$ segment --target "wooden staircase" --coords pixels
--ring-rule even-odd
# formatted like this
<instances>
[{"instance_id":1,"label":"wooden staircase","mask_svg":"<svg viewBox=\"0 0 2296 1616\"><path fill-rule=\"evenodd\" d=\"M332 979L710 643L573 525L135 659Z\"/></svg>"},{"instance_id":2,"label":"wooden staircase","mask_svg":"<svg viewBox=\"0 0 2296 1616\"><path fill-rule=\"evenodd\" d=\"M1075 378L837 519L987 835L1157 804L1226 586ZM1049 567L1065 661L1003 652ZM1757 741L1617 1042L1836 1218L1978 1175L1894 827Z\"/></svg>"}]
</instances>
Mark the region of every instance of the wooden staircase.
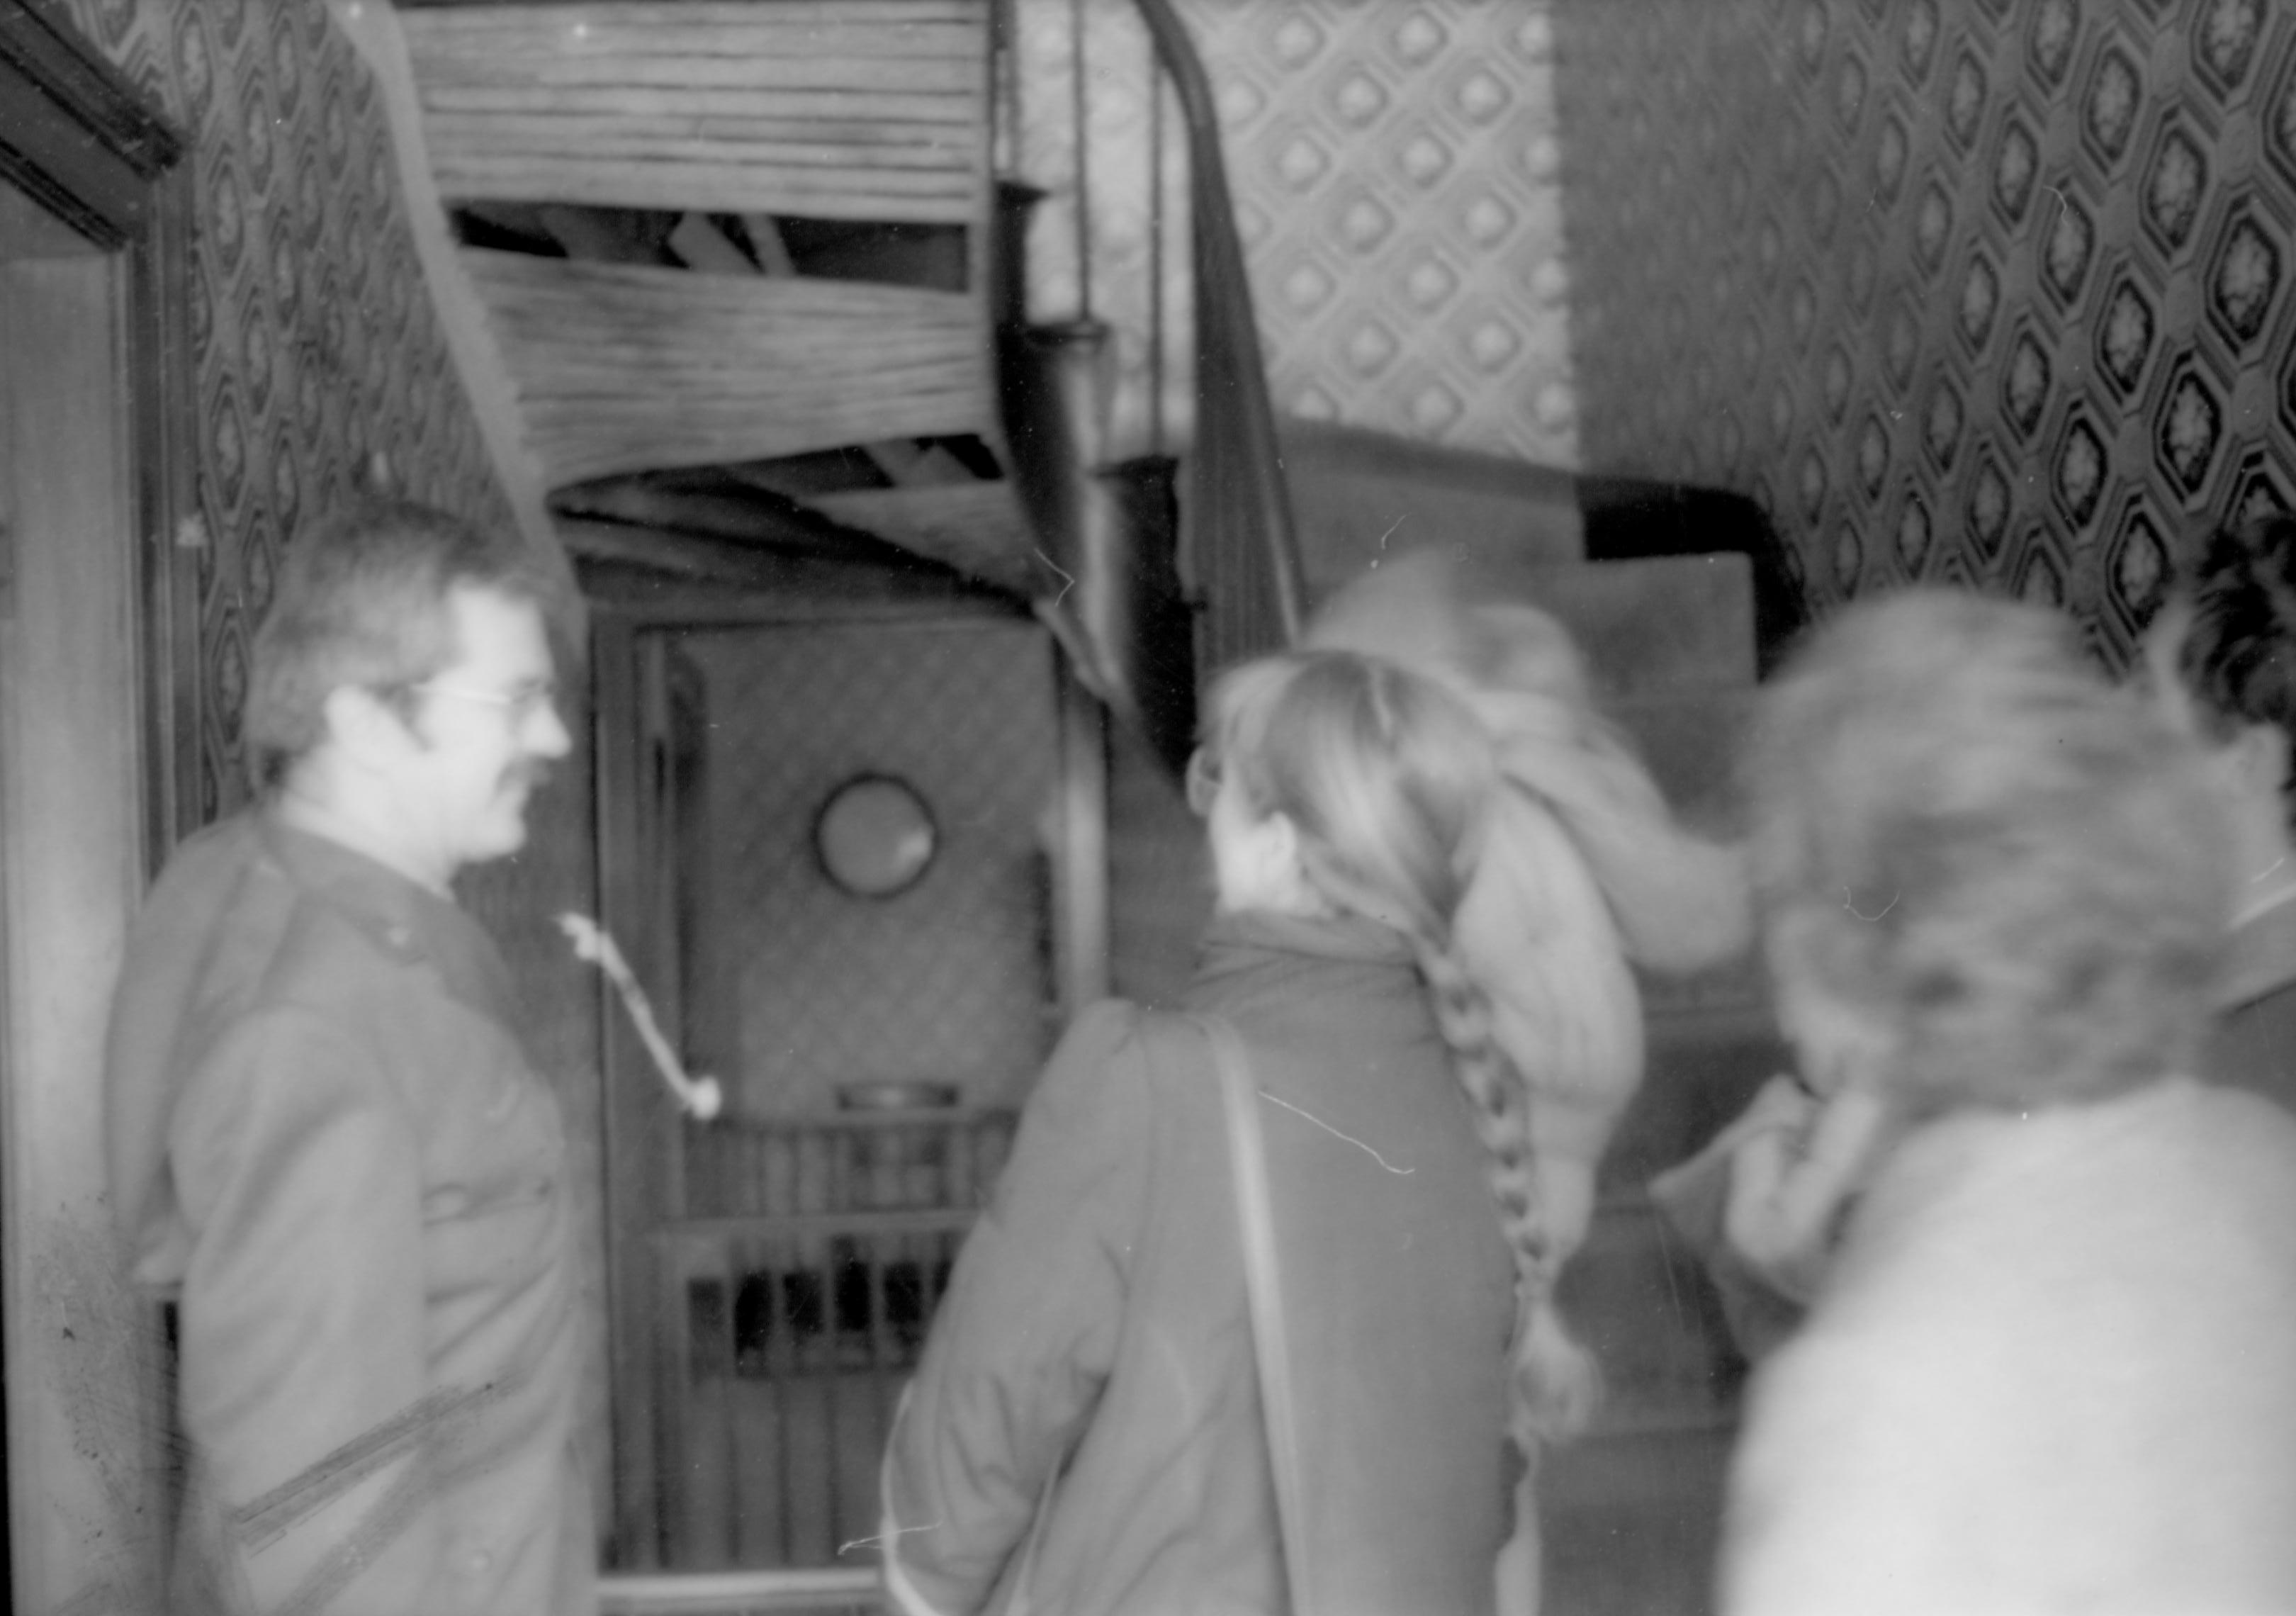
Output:
<instances>
[{"instance_id":1,"label":"wooden staircase","mask_svg":"<svg viewBox=\"0 0 2296 1616\"><path fill-rule=\"evenodd\" d=\"M795 505L820 521L795 530L831 546L840 529L868 533L966 576L1025 592L1033 546L1004 468L994 345L989 0L594 0L590 4L403 4L396 13L428 182L454 231L451 291L476 303L487 339L473 362L499 369L547 497L562 513L597 504L579 491L602 480L708 472L714 481L661 480L633 514L676 526L679 492L703 487L718 506L753 493L765 511ZM805 242L840 231L906 247L857 262L849 252L826 275ZM826 484L774 475L777 464L836 455L864 473ZM591 536L578 520L558 529L578 557ZM759 520L759 540L789 545L791 528Z\"/></svg>"}]
</instances>

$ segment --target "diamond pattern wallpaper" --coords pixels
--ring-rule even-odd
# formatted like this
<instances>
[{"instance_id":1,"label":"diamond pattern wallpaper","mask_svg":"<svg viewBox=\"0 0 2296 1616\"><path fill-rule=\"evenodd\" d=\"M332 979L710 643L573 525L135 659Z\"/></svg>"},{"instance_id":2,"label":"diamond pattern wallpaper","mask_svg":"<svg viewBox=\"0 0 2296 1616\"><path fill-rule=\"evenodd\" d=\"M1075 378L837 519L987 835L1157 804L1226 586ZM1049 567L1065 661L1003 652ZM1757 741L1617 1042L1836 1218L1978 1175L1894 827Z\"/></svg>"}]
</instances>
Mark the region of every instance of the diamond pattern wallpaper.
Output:
<instances>
[{"instance_id":1,"label":"diamond pattern wallpaper","mask_svg":"<svg viewBox=\"0 0 2296 1616\"><path fill-rule=\"evenodd\" d=\"M730 1017L734 1070L721 1071L736 1108L755 1117L834 1110L839 1085L922 1079L961 1084L968 1104L1016 1103L1037 1071L1054 1027L1050 956L1046 823L1054 769L1052 644L1030 623L698 630L680 636L682 651L701 672L712 728L705 792L709 845L702 854L712 906L700 922L708 1020ZM813 817L834 787L859 773L895 775L925 800L939 831L939 854L914 886L883 899L849 896L824 875L812 847Z\"/></svg>"},{"instance_id":2,"label":"diamond pattern wallpaper","mask_svg":"<svg viewBox=\"0 0 2296 1616\"><path fill-rule=\"evenodd\" d=\"M1570 466L1578 458L1562 213L1562 152L1554 117L1554 38L1543 0L1180 0L1178 7L1212 79L1276 412ZM1166 423L1184 433L1188 416L1187 210L1177 111L1152 91L1148 46L1129 0L1014 0L1013 160L1021 177L1046 191L1030 238L1031 314L1038 319L1069 318L1086 308L1115 328L1120 374L1116 427L1121 454L1149 447L1148 399L1161 393ZM1167 337L1160 372L1146 335L1160 321ZM1078 197L1091 252L1079 277ZM1079 100L1087 143L1074 143Z\"/></svg>"},{"instance_id":3,"label":"diamond pattern wallpaper","mask_svg":"<svg viewBox=\"0 0 2296 1616\"><path fill-rule=\"evenodd\" d=\"M2118 666L2160 597L2175 549L2208 524L2296 498L2296 10L2254 0L1555 0L1554 12L1583 453L1589 467L1726 486L1755 496L1788 542L1815 607L1908 579L1958 580L2063 603L2085 622L2099 655Z\"/></svg>"}]
</instances>

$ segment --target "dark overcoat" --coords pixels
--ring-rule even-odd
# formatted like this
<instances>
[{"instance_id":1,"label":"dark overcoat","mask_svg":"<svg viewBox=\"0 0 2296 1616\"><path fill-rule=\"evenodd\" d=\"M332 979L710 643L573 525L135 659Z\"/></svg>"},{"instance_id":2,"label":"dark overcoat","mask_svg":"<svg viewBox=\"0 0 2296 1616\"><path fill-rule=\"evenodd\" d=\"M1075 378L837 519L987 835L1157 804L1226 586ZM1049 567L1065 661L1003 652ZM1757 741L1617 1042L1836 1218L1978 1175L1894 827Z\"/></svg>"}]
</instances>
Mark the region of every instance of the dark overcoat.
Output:
<instances>
[{"instance_id":1,"label":"dark overcoat","mask_svg":"<svg viewBox=\"0 0 2296 1616\"><path fill-rule=\"evenodd\" d=\"M1220 1090L1203 1028L1186 1015L1111 1001L1078 1017L1033 1093L994 1202L968 1240L892 1437L885 1468L887 1569L897 1606L911 1612L1060 1612L1065 1616L1171 1616L1283 1611L1282 1572ZM1513 1273L1472 1120L1404 940L1378 924L1245 916L1216 923L1186 1006L1226 1017L1240 1032L1261 1095L1307 1481L1304 1542L1321 1575L1326 1615L1488 1616L1494 1558L1508 1530L1505 1358L1513 1318Z\"/></svg>"}]
</instances>

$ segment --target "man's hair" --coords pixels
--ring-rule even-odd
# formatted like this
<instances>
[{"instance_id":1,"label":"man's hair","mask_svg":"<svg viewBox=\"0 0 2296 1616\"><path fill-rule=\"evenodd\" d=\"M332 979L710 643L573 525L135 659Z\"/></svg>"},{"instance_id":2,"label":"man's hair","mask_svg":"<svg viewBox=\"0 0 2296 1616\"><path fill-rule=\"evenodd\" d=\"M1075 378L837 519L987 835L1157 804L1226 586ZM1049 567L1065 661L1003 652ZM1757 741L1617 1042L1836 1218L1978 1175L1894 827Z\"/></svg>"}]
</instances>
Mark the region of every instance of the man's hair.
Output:
<instances>
[{"instance_id":1,"label":"man's hair","mask_svg":"<svg viewBox=\"0 0 2296 1616\"><path fill-rule=\"evenodd\" d=\"M2188 613L2177 654L2177 672L2201 710L2201 718L2221 733L2245 725L2276 725L2296 743L2296 516L2276 513L2212 531L2178 581L2179 607Z\"/></svg>"},{"instance_id":2,"label":"man's hair","mask_svg":"<svg viewBox=\"0 0 2296 1616\"><path fill-rule=\"evenodd\" d=\"M1917 589L1851 606L1818 634L1762 697L1745 767L1759 895L1781 976L1873 1017L1897 1039L1892 1086L1919 1112L1975 1103L2014 1108L2112 1094L2186 1062L2203 1025L2206 984L2228 920L2232 884L2220 814L2196 745L2133 690L2115 688L2080 652L2069 620L2055 612L1966 594Z\"/></svg>"},{"instance_id":3,"label":"man's hair","mask_svg":"<svg viewBox=\"0 0 2296 1616\"><path fill-rule=\"evenodd\" d=\"M448 665L457 653L447 601L456 587L484 587L536 604L550 620L560 601L554 579L516 537L495 534L436 509L405 501L373 498L316 522L287 546L272 603L253 641L242 732L249 766L258 789L271 785L323 738L328 694L346 685L369 689L395 702Z\"/></svg>"}]
</instances>

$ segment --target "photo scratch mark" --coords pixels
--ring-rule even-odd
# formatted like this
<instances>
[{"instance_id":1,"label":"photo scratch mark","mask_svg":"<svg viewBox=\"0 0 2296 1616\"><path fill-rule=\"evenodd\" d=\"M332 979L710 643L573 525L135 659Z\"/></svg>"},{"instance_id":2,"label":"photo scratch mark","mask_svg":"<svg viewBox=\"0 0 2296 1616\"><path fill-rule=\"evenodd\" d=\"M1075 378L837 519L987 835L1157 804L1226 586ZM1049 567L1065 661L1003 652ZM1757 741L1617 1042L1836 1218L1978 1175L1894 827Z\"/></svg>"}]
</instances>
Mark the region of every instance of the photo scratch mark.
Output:
<instances>
[{"instance_id":1,"label":"photo scratch mark","mask_svg":"<svg viewBox=\"0 0 2296 1616\"><path fill-rule=\"evenodd\" d=\"M1416 1171L1414 1168L1397 1166L1390 1162L1375 1149L1365 1143L1342 1132L1298 1106L1261 1090L1260 1097L1272 1103L1292 1112L1311 1123L1347 1143L1365 1151L1387 1171L1400 1176L1407 1176Z\"/></svg>"},{"instance_id":2,"label":"photo scratch mark","mask_svg":"<svg viewBox=\"0 0 2296 1616\"><path fill-rule=\"evenodd\" d=\"M1371 561L1368 570L1375 570L1384 556L1390 537L1402 526L1406 517L1398 517L1380 537L1377 542L1377 548L1381 554Z\"/></svg>"},{"instance_id":3,"label":"photo scratch mark","mask_svg":"<svg viewBox=\"0 0 2296 1616\"><path fill-rule=\"evenodd\" d=\"M1872 915L1864 914L1856 907L1853 895L1849 889L1845 889L1844 908L1855 917L1866 922L1877 922L1893 909L1902 893L1893 893L1891 899L1879 911Z\"/></svg>"},{"instance_id":4,"label":"photo scratch mark","mask_svg":"<svg viewBox=\"0 0 2296 1616\"><path fill-rule=\"evenodd\" d=\"M939 1520L932 1522L911 1527L898 1528L889 1533L871 1535L855 1538L840 1545L836 1552L840 1557L855 1549L882 1545L899 1537L939 1530L944 1522Z\"/></svg>"},{"instance_id":5,"label":"photo scratch mark","mask_svg":"<svg viewBox=\"0 0 2296 1616\"><path fill-rule=\"evenodd\" d=\"M1040 561L1062 580L1062 588L1053 603L1058 605L1076 586L1076 578L1056 563L1040 547L1034 552Z\"/></svg>"}]
</instances>

